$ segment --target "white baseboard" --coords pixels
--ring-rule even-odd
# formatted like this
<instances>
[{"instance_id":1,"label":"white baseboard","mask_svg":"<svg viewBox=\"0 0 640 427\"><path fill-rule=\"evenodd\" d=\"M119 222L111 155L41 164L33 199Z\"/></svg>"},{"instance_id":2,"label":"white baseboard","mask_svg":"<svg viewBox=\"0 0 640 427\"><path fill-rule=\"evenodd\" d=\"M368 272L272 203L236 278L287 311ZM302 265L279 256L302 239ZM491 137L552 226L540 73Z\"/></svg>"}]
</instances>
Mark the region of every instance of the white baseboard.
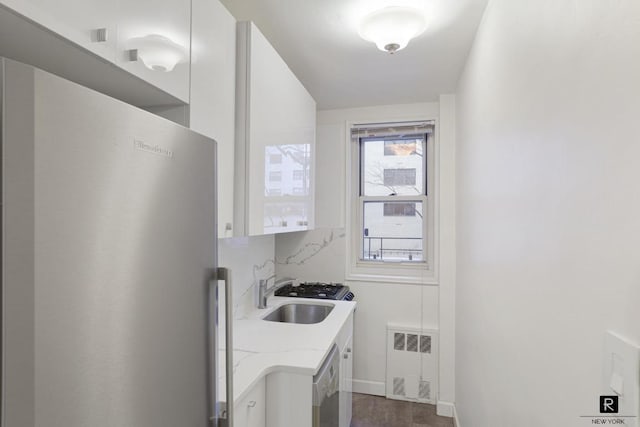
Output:
<instances>
[{"instance_id":1,"label":"white baseboard","mask_svg":"<svg viewBox=\"0 0 640 427\"><path fill-rule=\"evenodd\" d=\"M453 409L454 427L460 427L460 425L457 412L455 405L454 404Z\"/></svg>"},{"instance_id":2,"label":"white baseboard","mask_svg":"<svg viewBox=\"0 0 640 427\"><path fill-rule=\"evenodd\" d=\"M450 418L454 416L454 404L450 402L442 401L437 401L437 405L436 409L437 413L438 416L449 417L451 417Z\"/></svg>"},{"instance_id":3,"label":"white baseboard","mask_svg":"<svg viewBox=\"0 0 640 427\"><path fill-rule=\"evenodd\" d=\"M369 394L369 395L386 396L385 382L379 382L353 379L352 387L352 391L356 393Z\"/></svg>"}]
</instances>

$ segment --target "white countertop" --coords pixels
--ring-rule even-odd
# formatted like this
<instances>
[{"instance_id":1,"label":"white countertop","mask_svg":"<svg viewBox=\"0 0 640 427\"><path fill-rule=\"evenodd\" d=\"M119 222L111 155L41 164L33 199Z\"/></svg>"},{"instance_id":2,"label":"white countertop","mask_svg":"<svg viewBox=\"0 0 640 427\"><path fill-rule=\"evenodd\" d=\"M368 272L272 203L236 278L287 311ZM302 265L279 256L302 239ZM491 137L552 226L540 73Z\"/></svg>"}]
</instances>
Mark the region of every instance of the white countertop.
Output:
<instances>
[{"instance_id":1,"label":"white countertop","mask_svg":"<svg viewBox=\"0 0 640 427\"><path fill-rule=\"evenodd\" d=\"M233 320L234 350L233 354L234 374L234 403L242 399L261 378L273 372L283 371L304 374L312 376L318 371L324 359L349 316L355 310L356 302L280 297L270 297L266 309L256 309L243 318ZM261 319L280 306L288 303L334 305L334 307L325 320L316 324L298 324L267 321ZM221 349L218 360L219 391L224 395L225 379L225 352Z\"/></svg>"}]
</instances>

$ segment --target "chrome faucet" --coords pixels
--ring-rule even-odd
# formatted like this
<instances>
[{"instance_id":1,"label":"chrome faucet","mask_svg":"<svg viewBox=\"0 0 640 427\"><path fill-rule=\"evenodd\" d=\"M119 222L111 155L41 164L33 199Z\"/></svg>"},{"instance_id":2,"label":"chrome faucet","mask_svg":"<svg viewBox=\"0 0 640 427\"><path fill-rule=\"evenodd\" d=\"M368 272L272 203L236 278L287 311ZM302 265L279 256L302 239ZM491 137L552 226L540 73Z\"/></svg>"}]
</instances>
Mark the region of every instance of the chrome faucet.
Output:
<instances>
[{"instance_id":1,"label":"chrome faucet","mask_svg":"<svg viewBox=\"0 0 640 427\"><path fill-rule=\"evenodd\" d=\"M270 288L267 288L268 281L273 278L275 279L275 275L265 279L260 279L259 282L257 296L257 305L256 303L258 309L265 309L267 306L267 299L268 295L285 285L295 283L296 279L288 277L277 280L274 281L274 285Z\"/></svg>"}]
</instances>

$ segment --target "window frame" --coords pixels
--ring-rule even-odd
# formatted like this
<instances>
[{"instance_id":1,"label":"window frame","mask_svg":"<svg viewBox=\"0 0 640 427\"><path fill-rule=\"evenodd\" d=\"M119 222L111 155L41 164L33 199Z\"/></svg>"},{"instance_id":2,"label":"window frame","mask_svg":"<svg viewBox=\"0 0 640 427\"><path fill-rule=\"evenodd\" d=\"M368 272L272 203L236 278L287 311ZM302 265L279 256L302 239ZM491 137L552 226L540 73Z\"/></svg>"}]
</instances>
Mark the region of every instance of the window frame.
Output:
<instances>
[{"instance_id":1,"label":"window frame","mask_svg":"<svg viewBox=\"0 0 640 427\"><path fill-rule=\"evenodd\" d=\"M347 182L346 203L347 209L347 280L420 284L434 284L437 279L437 262L438 258L436 242L438 238L437 219L437 150L438 128L437 119L419 119L400 120L366 123L346 122L346 129L348 145L347 156L347 167L349 171ZM386 124L404 124L410 122L428 122L432 127L432 132L427 132L424 150L425 160L425 191L423 195L398 196L361 196L361 174L362 163L360 138L356 141L352 134L353 128L369 126L376 127ZM424 261L390 262L365 260L361 259L364 227L364 201L423 202L423 247Z\"/></svg>"},{"instance_id":2,"label":"window frame","mask_svg":"<svg viewBox=\"0 0 640 427\"><path fill-rule=\"evenodd\" d=\"M423 215L421 223L422 261L386 261L381 254L381 259L364 259L365 240L373 238L365 234L365 211L364 206L368 203L387 203L400 202L421 204L423 210L427 209L428 177L428 166L429 158L427 153L428 133L424 132L415 132L396 137L392 136L388 138L377 136L367 136L358 138L358 142L352 141L359 146L359 175L360 185L359 196L360 222L358 226L359 236L359 247L358 262L367 263L411 264L425 264L429 261L426 256L427 249L425 243L427 235L426 219ZM408 141L421 140L423 154L421 160L422 172L419 178L414 168L414 187L420 178L421 182L422 193L407 195L398 195L394 193L386 195L366 195L365 171L365 144L374 141L382 141L386 143L386 139L395 141L404 140ZM383 186L387 187L386 178L384 172L389 169L383 169ZM396 184L391 186L399 187L405 184ZM388 188L388 191L395 191L395 188Z\"/></svg>"}]
</instances>

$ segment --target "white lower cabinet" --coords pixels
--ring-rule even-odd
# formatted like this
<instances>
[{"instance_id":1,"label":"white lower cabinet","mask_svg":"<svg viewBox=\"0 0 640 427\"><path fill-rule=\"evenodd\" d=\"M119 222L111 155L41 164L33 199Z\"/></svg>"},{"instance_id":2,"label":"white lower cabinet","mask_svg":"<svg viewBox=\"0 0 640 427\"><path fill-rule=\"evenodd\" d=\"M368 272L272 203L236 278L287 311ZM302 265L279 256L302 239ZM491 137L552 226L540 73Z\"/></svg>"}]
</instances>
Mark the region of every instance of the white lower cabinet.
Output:
<instances>
[{"instance_id":1,"label":"white lower cabinet","mask_svg":"<svg viewBox=\"0 0 640 427\"><path fill-rule=\"evenodd\" d=\"M266 380L267 400L267 427L312 427L312 406L313 402L312 389L313 379L311 375L300 374L289 372L275 372L268 375Z\"/></svg>"},{"instance_id":2,"label":"white lower cabinet","mask_svg":"<svg viewBox=\"0 0 640 427\"><path fill-rule=\"evenodd\" d=\"M352 392L353 370L353 337L351 334L347 339L347 340L341 351L340 378L339 413L339 427L349 427L351 422L352 414Z\"/></svg>"},{"instance_id":3,"label":"white lower cabinet","mask_svg":"<svg viewBox=\"0 0 640 427\"><path fill-rule=\"evenodd\" d=\"M235 405L235 416L234 427L266 427L266 405L265 380L263 377L251 390L246 396Z\"/></svg>"},{"instance_id":4,"label":"white lower cabinet","mask_svg":"<svg viewBox=\"0 0 640 427\"><path fill-rule=\"evenodd\" d=\"M351 422L352 414L352 393L353 371L353 334L354 314L352 313L349 317L339 333L336 339L340 354L339 413L339 427L349 427Z\"/></svg>"},{"instance_id":5,"label":"white lower cabinet","mask_svg":"<svg viewBox=\"0 0 640 427\"><path fill-rule=\"evenodd\" d=\"M236 405L235 422L235 427L313 427L313 375L282 371L271 373L261 380L244 399ZM354 316L352 312L336 337L335 342L340 353L339 409L338 418L340 427L350 427L352 415L353 338L353 322Z\"/></svg>"}]
</instances>

